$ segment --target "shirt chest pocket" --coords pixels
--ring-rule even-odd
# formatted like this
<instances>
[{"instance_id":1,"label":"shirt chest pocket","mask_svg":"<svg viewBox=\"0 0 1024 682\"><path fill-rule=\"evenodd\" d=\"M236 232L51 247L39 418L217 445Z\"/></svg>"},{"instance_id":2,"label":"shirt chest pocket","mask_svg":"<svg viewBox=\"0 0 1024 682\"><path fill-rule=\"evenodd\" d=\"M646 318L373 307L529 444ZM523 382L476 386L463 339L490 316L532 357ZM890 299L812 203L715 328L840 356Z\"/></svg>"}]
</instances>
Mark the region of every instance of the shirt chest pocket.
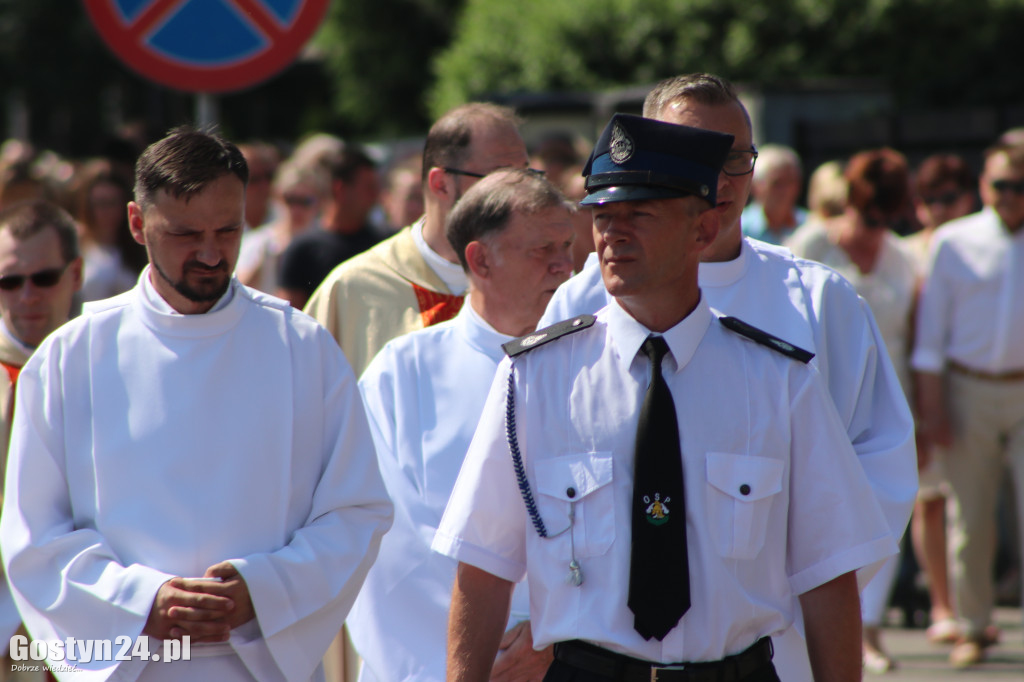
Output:
<instances>
[{"instance_id":1,"label":"shirt chest pocket","mask_svg":"<svg viewBox=\"0 0 1024 682\"><path fill-rule=\"evenodd\" d=\"M570 532L576 555L581 557L601 555L608 551L615 537L615 505L613 489L613 462L611 453L595 453L577 454L536 461L534 467L538 495L537 499L538 509L547 529L549 539L570 542Z\"/></svg>"},{"instance_id":2,"label":"shirt chest pocket","mask_svg":"<svg viewBox=\"0 0 1024 682\"><path fill-rule=\"evenodd\" d=\"M770 512L782 489L784 463L778 460L762 457L712 452L706 456L707 480L707 511L711 535L721 556L734 559L754 559L765 544Z\"/></svg>"}]
</instances>

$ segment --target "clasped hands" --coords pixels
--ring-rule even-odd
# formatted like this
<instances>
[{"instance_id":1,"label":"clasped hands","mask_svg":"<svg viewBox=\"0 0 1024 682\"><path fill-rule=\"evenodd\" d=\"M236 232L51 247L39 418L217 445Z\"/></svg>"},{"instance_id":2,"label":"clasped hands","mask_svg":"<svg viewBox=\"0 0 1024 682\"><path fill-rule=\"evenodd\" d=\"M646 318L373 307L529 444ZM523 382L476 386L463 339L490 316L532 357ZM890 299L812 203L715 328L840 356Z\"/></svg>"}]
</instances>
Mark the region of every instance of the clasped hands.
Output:
<instances>
[{"instance_id":1,"label":"clasped hands","mask_svg":"<svg viewBox=\"0 0 1024 682\"><path fill-rule=\"evenodd\" d=\"M233 565L226 561L210 566L201 579L175 577L161 585L154 600L143 634L160 639L179 639L189 635L192 643L217 642L226 642L232 630L251 620L255 614L246 583Z\"/></svg>"}]
</instances>

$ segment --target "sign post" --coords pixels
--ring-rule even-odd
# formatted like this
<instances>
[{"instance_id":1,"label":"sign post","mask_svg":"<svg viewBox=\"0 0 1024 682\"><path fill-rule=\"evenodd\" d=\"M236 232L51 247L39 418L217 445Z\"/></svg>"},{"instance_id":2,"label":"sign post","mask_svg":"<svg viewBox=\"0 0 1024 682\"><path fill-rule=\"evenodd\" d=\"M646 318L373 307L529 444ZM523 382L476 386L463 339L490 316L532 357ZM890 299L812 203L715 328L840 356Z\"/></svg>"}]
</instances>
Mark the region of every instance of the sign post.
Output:
<instances>
[{"instance_id":1,"label":"sign post","mask_svg":"<svg viewBox=\"0 0 1024 682\"><path fill-rule=\"evenodd\" d=\"M113 52L131 68L153 81L180 90L197 93L221 93L239 90L257 84L282 70L292 62L324 18L329 0L84 0L85 7L98 32Z\"/></svg>"}]
</instances>

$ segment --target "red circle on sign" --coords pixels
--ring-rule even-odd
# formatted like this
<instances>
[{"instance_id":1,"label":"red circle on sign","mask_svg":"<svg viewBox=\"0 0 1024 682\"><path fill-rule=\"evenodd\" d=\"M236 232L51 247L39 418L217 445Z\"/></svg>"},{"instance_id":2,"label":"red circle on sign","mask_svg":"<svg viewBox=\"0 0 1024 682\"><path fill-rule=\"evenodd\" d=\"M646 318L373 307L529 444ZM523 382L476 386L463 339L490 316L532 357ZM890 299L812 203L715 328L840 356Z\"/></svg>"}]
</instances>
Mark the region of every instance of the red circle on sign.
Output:
<instances>
[{"instance_id":1,"label":"red circle on sign","mask_svg":"<svg viewBox=\"0 0 1024 682\"><path fill-rule=\"evenodd\" d=\"M126 22L112 0L85 0L85 6L93 23L108 46L129 66L144 76L167 86L190 92L218 93L242 89L260 82L280 71L290 64L322 21L330 0L302 0L290 25L285 26L258 0L228 0L255 26L268 45L255 53L226 64L211 66L174 58L156 51L145 43L151 31L188 0L149 0L130 22Z\"/></svg>"}]
</instances>

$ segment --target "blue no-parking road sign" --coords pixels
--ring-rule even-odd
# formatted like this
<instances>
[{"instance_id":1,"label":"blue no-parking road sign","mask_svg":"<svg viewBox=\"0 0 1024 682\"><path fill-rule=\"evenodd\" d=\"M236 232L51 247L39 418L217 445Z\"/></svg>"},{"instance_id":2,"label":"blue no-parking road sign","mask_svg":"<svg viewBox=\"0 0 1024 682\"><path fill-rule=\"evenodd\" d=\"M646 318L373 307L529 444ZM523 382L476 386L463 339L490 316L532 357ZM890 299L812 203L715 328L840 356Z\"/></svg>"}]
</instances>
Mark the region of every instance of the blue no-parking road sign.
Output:
<instances>
[{"instance_id":1,"label":"blue no-parking road sign","mask_svg":"<svg viewBox=\"0 0 1024 682\"><path fill-rule=\"evenodd\" d=\"M264 80L289 65L324 18L329 0L84 0L86 9L98 31L108 45L125 63L145 76L164 85L191 92L223 92L241 89Z\"/></svg>"}]
</instances>

